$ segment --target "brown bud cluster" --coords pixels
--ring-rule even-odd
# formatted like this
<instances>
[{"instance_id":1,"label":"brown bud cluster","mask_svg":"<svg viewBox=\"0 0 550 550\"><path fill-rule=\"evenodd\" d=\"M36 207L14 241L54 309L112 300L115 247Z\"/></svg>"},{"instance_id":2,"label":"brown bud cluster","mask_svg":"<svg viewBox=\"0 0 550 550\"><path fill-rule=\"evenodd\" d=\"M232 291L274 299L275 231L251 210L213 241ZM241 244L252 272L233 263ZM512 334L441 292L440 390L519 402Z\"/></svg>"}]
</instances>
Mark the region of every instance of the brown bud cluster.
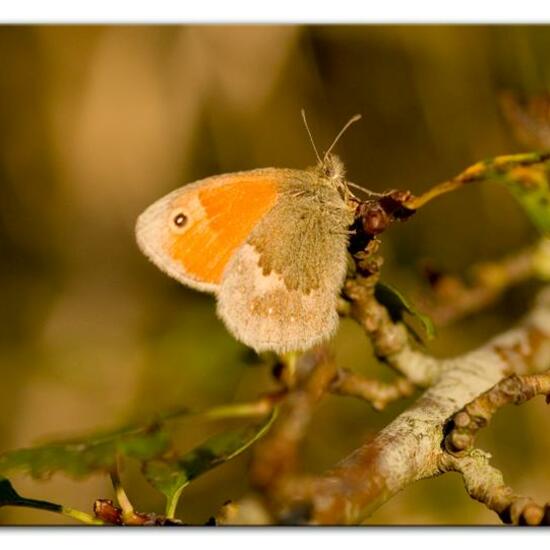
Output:
<instances>
[{"instance_id":1,"label":"brown bud cluster","mask_svg":"<svg viewBox=\"0 0 550 550\"><path fill-rule=\"evenodd\" d=\"M378 202L369 202L371 201L360 204L358 215L361 221L363 230L370 235L377 235L385 231L391 221L390 217Z\"/></svg>"},{"instance_id":2,"label":"brown bud cluster","mask_svg":"<svg viewBox=\"0 0 550 550\"><path fill-rule=\"evenodd\" d=\"M350 251L353 255L361 251L366 251L369 245L377 235L382 234L394 221L404 221L416 212L404 205L414 197L409 191L392 190L378 197L358 203L355 215L355 221L351 228L352 232L352 236L350 244Z\"/></svg>"}]
</instances>

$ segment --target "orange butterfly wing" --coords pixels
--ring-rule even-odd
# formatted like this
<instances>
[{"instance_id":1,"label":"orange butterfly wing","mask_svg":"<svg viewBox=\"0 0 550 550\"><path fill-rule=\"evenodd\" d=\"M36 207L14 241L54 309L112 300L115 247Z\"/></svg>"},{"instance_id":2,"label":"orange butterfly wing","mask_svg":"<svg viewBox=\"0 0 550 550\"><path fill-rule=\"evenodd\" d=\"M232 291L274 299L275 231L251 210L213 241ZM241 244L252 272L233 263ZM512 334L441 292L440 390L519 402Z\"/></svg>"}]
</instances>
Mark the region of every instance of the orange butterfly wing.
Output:
<instances>
[{"instance_id":1,"label":"orange butterfly wing","mask_svg":"<svg viewBox=\"0 0 550 550\"><path fill-rule=\"evenodd\" d=\"M219 285L226 265L235 252L246 240L258 222L275 204L282 172L277 169L264 169L212 177L178 189L150 206L139 218L136 230L139 245L149 258L163 270L183 283L199 289L215 291ZM174 217L182 213L186 219L185 225L179 230L173 226Z\"/></svg>"},{"instance_id":2,"label":"orange butterfly wing","mask_svg":"<svg viewBox=\"0 0 550 550\"><path fill-rule=\"evenodd\" d=\"M181 263L186 272L192 277L205 282L219 284L226 265L233 254L246 240L257 223L274 204L277 196L277 184L274 180L263 177L251 177L245 178L241 176L220 186L208 187L198 190L198 198L205 215L196 220L184 234L178 235L172 244L170 252L173 258Z\"/></svg>"}]
</instances>

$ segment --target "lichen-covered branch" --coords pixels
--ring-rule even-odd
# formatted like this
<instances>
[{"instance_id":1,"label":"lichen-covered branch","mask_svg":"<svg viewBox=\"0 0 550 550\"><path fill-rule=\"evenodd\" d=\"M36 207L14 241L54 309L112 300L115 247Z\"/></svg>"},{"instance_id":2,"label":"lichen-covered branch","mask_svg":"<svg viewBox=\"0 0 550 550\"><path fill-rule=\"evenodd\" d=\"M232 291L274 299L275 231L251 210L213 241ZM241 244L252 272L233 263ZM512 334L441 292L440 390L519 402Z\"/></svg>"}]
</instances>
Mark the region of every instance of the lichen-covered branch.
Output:
<instances>
[{"instance_id":1,"label":"lichen-covered branch","mask_svg":"<svg viewBox=\"0 0 550 550\"><path fill-rule=\"evenodd\" d=\"M528 497L516 494L513 489L506 485L500 471L489 464L489 454L474 448L467 456L458 457L447 454L442 455L441 468L445 471L453 471L461 474L468 494L474 499L484 504L491 510L497 513L504 523L516 525L550 525L550 504L540 505Z\"/></svg>"},{"instance_id":2,"label":"lichen-covered branch","mask_svg":"<svg viewBox=\"0 0 550 550\"><path fill-rule=\"evenodd\" d=\"M532 311L517 327L493 339L478 349L463 356L441 361L437 366L438 374L433 385L419 399L415 404L399 416L373 439L360 447L321 477L302 484L292 483L280 488L280 495L292 506L307 513L302 515L302 520L317 524L340 524L360 522L391 497L415 481L442 474L441 464L446 452L443 446L444 428L450 418L478 396L488 390L513 373L522 374L540 372L550 366L550 288L540 294Z\"/></svg>"},{"instance_id":3,"label":"lichen-covered branch","mask_svg":"<svg viewBox=\"0 0 550 550\"><path fill-rule=\"evenodd\" d=\"M374 293L374 286L375 282L368 278L359 276L347 280L344 289L345 295L351 302L350 315L360 324L371 339L375 354L381 359L417 386L426 387L430 386L439 374L441 366L439 361L411 347L407 330L402 323L394 323L390 317L388 310L376 300Z\"/></svg>"},{"instance_id":4,"label":"lichen-covered branch","mask_svg":"<svg viewBox=\"0 0 550 550\"><path fill-rule=\"evenodd\" d=\"M454 453L464 451L472 447L477 433L481 428L487 426L495 412L507 404L519 405L538 395L550 396L550 371L521 376L515 374L503 380L465 406L462 410L455 414L450 424L451 428L445 439L447 450Z\"/></svg>"}]
</instances>

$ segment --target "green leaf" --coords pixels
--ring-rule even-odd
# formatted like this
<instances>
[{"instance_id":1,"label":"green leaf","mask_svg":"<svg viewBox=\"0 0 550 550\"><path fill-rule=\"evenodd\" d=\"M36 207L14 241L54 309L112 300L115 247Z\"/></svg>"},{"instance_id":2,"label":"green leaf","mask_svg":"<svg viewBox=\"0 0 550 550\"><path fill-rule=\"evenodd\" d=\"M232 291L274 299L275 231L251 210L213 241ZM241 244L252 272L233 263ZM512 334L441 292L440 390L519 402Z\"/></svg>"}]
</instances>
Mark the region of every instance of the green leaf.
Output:
<instances>
[{"instance_id":1,"label":"green leaf","mask_svg":"<svg viewBox=\"0 0 550 550\"><path fill-rule=\"evenodd\" d=\"M386 307L393 321L396 322L404 321L404 314L407 313L419 321L423 328L428 340L431 340L435 335L435 327L430 317L418 311L404 295L391 286L384 283L378 282L375 288L375 297L377 301ZM416 337L416 334L408 324L407 326L413 333Z\"/></svg>"},{"instance_id":2,"label":"green leaf","mask_svg":"<svg viewBox=\"0 0 550 550\"><path fill-rule=\"evenodd\" d=\"M179 496L184 488L194 479L217 466L228 461L240 454L267 432L276 416L276 407L262 422L219 434L212 437L199 446L180 456L170 456L165 458L146 461L143 468L143 473L150 483L167 497L166 517L173 517Z\"/></svg>"},{"instance_id":3,"label":"green leaf","mask_svg":"<svg viewBox=\"0 0 550 550\"><path fill-rule=\"evenodd\" d=\"M268 398L249 403L235 403L216 407L203 411L192 412L185 409L168 413L153 422L129 425L123 428L50 443L34 447L6 452L0 455L0 505L30 506L60 513L86 523L102 523L96 519L83 512L66 507L23 498L18 495L9 481L2 476L15 471L24 471L36 478L45 478L60 470L77 479L97 472L112 473L116 470L119 458L128 457L139 461L145 474L154 485L167 495L170 512L174 510L181 490L195 477L239 454L265 433L273 420L275 412ZM264 422L213 437L199 447L179 458L174 458L174 421L184 419L198 421L265 416ZM266 412L271 410L270 414L265 417Z\"/></svg>"},{"instance_id":4,"label":"green leaf","mask_svg":"<svg viewBox=\"0 0 550 550\"><path fill-rule=\"evenodd\" d=\"M25 471L35 478L45 478L58 471L62 471L74 477L79 478L97 471L109 472L115 467L117 456L132 457L143 461L160 455L169 447L169 438L164 424L160 421L142 426L130 426L110 432L105 432L84 437L55 442L31 448L10 451L0 455L0 474L4 475L17 470Z\"/></svg>"},{"instance_id":5,"label":"green leaf","mask_svg":"<svg viewBox=\"0 0 550 550\"><path fill-rule=\"evenodd\" d=\"M62 471L75 478L80 478L96 472L110 473L116 466L117 458L129 457L144 462L165 454L172 447L170 421L183 419L208 420L227 418L237 418L264 415L269 403L261 400L253 403L237 403L216 407L203 411L192 412L186 409L181 409L165 414L152 422L128 425L122 428L90 434L80 437L57 441L29 448L10 451L0 454L0 476L9 474L15 471L25 471L35 478L46 478L57 472Z\"/></svg>"}]
</instances>

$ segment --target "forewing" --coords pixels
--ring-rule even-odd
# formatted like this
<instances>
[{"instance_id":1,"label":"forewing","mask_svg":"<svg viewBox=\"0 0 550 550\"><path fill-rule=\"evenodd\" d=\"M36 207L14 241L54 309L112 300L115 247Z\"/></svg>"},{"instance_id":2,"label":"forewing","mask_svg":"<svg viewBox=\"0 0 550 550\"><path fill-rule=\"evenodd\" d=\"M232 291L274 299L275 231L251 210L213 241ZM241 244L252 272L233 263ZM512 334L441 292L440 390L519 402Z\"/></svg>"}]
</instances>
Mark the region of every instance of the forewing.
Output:
<instances>
[{"instance_id":1,"label":"forewing","mask_svg":"<svg viewBox=\"0 0 550 550\"><path fill-rule=\"evenodd\" d=\"M211 177L180 188L157 201L141 214L136 225L136 237L141 250L161 269L184 284L202 290L215 292L219 287L224 270L237 249L243 245L258 222L276 204L281 177L279 169L263 169ZM184 215L183 227L178 227L173 221L179 215Z\"/></svg>"}]
</instances>

